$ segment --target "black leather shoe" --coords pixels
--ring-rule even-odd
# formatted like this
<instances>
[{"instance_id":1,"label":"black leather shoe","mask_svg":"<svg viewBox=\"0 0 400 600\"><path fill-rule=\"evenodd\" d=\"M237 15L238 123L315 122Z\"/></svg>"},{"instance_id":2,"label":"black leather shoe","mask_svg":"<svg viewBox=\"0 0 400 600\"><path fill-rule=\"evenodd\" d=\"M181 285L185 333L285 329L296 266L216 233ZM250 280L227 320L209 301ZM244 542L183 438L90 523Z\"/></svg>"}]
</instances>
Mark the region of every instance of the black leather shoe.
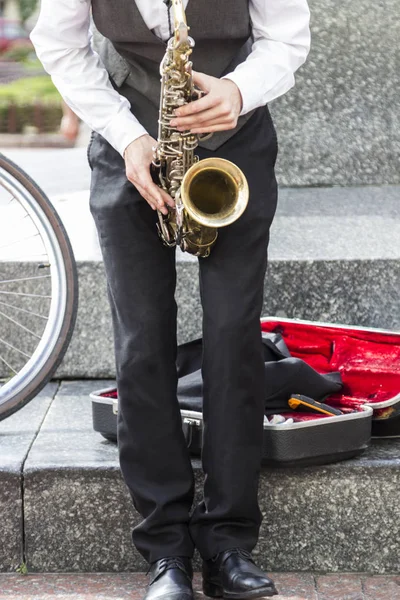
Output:
<instances>
[{"instance_id":1,"label":"black leather shoe","mask_svg":"<svg viewBox=\"0 0 400 600\"><path fill-rule=\"evenodd\" d=\"M278 593L273 582L254 562L250 553L242 548L235 547L226 550L207 560L203 560L203 565L202 569L203 577L203 591L206 596L215 598L220 597L234 600L245 599L252 599L277 595Z\"/></svg>"},{"instance_id":2,"label":"black leather shoe","mask_svg":"<svg viewBox=\"0 0 400 600\"><path fill-rule=\"evenodd\" d=\"M191 558L182 556L177 557L163 557L150 564L147 574L150 574L149 583L148 588L144 597L144 600L184 600L193 600L193 591L192 587L193 571Z\"/></svg>"}]
</instances>

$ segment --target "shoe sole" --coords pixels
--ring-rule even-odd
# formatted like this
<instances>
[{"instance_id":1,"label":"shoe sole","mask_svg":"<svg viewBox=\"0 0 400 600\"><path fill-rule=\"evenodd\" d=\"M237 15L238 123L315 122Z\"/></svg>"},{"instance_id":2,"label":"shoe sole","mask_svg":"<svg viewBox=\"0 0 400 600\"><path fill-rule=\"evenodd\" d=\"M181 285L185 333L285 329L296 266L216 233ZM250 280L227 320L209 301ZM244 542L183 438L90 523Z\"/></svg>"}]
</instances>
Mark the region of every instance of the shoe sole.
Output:
<instances>
[{"instance_id":1,"label":"shoe sole","mask_svg":"<svg viewBox=\"0 0 400 600\"><path fill-rule=\"evenodd\" d=\"M246 592L239 593L224 591L223 588L215 584L208 582L203 582L203 591L206 596L214 598L223 598L227 600L251 600L266 597L270 597L274 595L278 595L278 592L275 587L260 588Z\"/></svg>"}]
</instances>

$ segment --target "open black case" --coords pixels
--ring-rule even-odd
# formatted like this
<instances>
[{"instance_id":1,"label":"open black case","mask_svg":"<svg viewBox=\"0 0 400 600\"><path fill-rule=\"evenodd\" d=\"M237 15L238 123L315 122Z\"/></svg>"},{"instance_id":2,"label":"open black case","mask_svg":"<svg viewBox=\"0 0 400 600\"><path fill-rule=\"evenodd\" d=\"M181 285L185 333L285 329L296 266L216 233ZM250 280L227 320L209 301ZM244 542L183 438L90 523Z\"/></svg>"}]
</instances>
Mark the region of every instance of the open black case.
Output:
<instances>
[{"instance_id":1,"label":"open black case","mask_svg":"<svg viewBox=\"0 0 400 600\"><path fill-rule=\"evenodd\" d=\"M323 464L353 457L365 451L372 437L400 437L400 333L377 329L356 327L291 319L263 318L261 322L266 378L266 392L264 426L263 464L273 466L287 466ZM201 452L203 426L201 364L202 340L198 339L179 346L177 364L179 380L178 395L183 427L190 452L198 457ZM93 427L108 439L117 441L118 392L115 386L95 391L90 395L92 403ZM291 410L287 401L293 394L302 394L339 410L342 414L331 416L307 409ZM284 423L271 425L270 420L275 413L286 419Z\"/></svg>"}]
</instances>

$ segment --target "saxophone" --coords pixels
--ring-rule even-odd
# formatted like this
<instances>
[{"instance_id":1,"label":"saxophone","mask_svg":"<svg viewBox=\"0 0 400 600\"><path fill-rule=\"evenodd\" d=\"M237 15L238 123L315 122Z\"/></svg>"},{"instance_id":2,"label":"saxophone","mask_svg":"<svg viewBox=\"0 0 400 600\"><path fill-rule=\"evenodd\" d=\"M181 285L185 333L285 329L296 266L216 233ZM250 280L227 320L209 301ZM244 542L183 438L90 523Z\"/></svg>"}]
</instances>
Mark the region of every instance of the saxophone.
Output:
<instances>
[{"instance_id":1,"label":"saxophone","mask_svg":"<svg viewBox=\"0 0 400 600\"><path fill-rule=\"evenodd\" d=\"M169 247L179 246L183 250L200 257L208 257L218 235L217 228L229 225L242 215L247 205L249 193L246 179L242 171L230 161L218 158L211 158L200 160L195 151L199 141L207 139L211 134L204 136L179 131L170 125L175 109L202 96L205 93L194 86L192 78L192 63L189 59L195 44L193 39L188 35L189 29L181 0L172 0L174 27L174 36L169 40L165 54L160 66L161 88L157 144L153 149L154 154L151 169L153 180L175 200L175 208L168 207L167 216L157 209L158 216L157 229L162 242Z\"/></svg>"}]
</instances>

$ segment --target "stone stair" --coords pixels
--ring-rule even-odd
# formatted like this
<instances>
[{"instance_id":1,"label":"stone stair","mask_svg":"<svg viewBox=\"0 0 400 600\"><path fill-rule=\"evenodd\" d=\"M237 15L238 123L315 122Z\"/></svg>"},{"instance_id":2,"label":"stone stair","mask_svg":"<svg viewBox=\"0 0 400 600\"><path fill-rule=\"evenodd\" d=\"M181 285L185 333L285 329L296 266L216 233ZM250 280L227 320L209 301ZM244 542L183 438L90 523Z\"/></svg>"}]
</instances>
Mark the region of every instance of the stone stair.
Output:
<instances>
[{"instance_id":1,"label":"stone stair","mask_svg":"<svg viewBox=\"0 0 400 600\"><path fill-rule=\"evenodd\" d=\"M3 523L0 550L0 571L9 572L25 561L31 572L141 571L147 566L132 546L129 531L138 518L119 472L117 447L92 430L90 392L111 383L114 373L113 343L103 264L94 227L87 205L87 192L53 199L72 241L79 269L80 303L77 324L69 350L54 379L32 402L0 425L0 509ZM271 235L263 314L400 330L400 321L400 202L400 186L370 186L366 187L282 188ZM361 457L326 466L290 469L262 469L260 501L264 516L260 539L255 552L262 567L274 571L356 571L378 573L399 572L400 507L398 501L400 470L400 440L375 440ZM178 284L177 288L179 341L187 340L201 333L201 309L198 292L197 260L189 255L177 253ZM198 501L201 493L202 475L200 461L194 458ZM196 569L201 567L196 554Z\"/></svg>"},{"instance_id":2,"label":"stone stair","mask_svg":"<svg viewBox=\"0 0 400 600\"><path fill-rule=\"evenodd\" d=\"M263 315L306 319L400 330L400 186L378 186L305 188L281 188L278 207L272 227L269 251L269 264L265 285ZM65 224L73 245L79 271L80 305L75 332L67 354L57 373L58 378L101 378L114 377L114 360L111 324L106 290L105 275L95 229L88 207L88 195L84 192L54 199L54 203ZM199 297L197 259L189 254L177 252L178 281L176 294L178 305L178 327L179 341L183 342L201 334L201 307Z\"/></svg>"},{"instance_id":3,"label":"stone stair","mask_svg":"<svg viewBox=\"0 0 400 600\"><path fill-rule=\"evenodd\" d=\"M0 508L2 516L2 543L0 547L0 571L9 572L25 561L30 572L80 572L143 571L147 566L131 544L130 529L140 518L133 508L119 469L116 445L103 439L92 427L90 391L110 385L112 381L89 380L52 382L29 404L0 425ZM270 571L289 571L394 573L400 569L400 508L398 500L400 485L400 439L377 440L359 457L325 466L294 468L262 468L259 499L264 518L259 542L254 552L260 565ZM196 502L200 499L203 479L200 460L193 459L197 487ZM195 568L200 569L199 557L196 553Z\"/></svg>"}]
</instances>

